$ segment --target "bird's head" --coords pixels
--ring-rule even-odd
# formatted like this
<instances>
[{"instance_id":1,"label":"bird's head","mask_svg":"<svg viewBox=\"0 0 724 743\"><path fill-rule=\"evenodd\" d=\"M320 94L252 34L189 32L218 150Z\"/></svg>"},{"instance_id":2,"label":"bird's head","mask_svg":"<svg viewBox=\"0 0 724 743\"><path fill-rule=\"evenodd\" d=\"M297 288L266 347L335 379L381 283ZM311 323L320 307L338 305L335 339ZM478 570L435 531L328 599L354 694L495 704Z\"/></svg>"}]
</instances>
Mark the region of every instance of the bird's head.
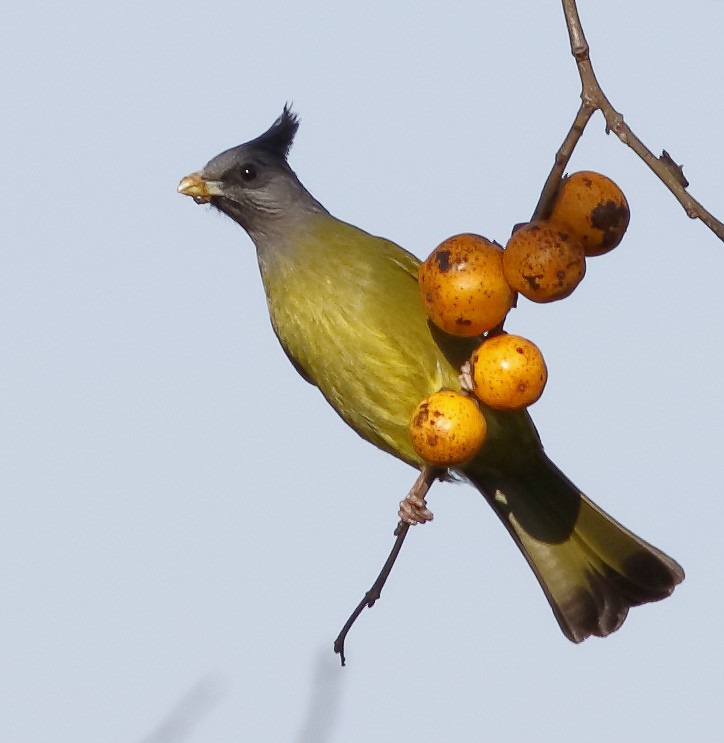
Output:
<instances>
[{"instance_id":1,"label":"bird's head","mask_svg":"<svg viewBox=\"0 0 724 743\"><path fill-rule=\"evenodd\" d=\"M201 170L183 178L177 188L180 193L193 197L197 203L209 203L232 218L251 234L271 223L293 213L297 209L317 211L322 209L301 184L287 162L287 156L299 125L297 116L286 104L282 113L267 131L251 141L223 152L212 159Z\"/></svg>"}]
</instances>

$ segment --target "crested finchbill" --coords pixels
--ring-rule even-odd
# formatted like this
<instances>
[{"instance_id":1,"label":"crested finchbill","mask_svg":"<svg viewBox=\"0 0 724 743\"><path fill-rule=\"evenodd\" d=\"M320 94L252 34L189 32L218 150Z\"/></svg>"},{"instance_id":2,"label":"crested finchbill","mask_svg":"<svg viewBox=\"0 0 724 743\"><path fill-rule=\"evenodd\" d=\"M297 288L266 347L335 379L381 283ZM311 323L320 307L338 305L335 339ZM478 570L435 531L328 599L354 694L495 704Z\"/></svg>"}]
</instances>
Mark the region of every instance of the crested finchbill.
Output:
<instances>
[{"instance_id":1,"label":"crested finchbill","mask_svg":"<svg viewBox=\"0 0 724 743\"><path fill-rule=\"evenodd\" d=\"M418 283L419 260L401 247L335 218L306 190L286 160L299 124L298 117L286 105L280 117L259 137L221 153L179 183L179 192L211 205L231 218L247 232L255 245L272 325L285 353L304 379L315 385L333 408L362 438L415 467L424 466L412 446L408 425L413 410L423 398L443 388L459 390L458 369L478 343L475 339L453 337L430 326L420 299ZM605 636L622 626L630 607L668 597L685 576L677 562L621 525L592 502L547 458L532 420L526 411L502 412L482 406L489 432L479 453L456 472L480 491L507 529L537 577L564 635L576 643L592 635Z\"/></svg>"}]
</instances>

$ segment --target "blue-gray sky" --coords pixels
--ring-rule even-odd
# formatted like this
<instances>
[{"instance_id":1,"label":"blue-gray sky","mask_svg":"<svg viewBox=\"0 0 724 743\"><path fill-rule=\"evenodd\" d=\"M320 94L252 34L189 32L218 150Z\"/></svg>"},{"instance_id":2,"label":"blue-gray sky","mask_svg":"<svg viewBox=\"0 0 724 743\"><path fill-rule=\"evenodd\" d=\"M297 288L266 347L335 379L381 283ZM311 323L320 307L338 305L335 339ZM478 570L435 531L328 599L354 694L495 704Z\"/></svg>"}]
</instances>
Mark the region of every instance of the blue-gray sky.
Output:
<instances>
[{"instance_id":1,"label":"blue-gray sky","mask_svg":"<svg viewBox=\"0 0 724 743\"><path fill-rule=\"evenodd\" d=\"M415 473L358 439L291 368L270 331L252 245L236 224L176 194L177 181L221 150L260 134L291 99L303 121L290 161L307 187L336 215L425 255L447 235L472 230L504 243L512 226L528 217L578 104L578 82L558 2L346 3L28 2L2 9L4 197L0 203L1 286L0 561L0 738L14 743L272 741L509 741L718 740L724 652L722 645L722 368L724 244L689 218L642 163L594 120L570 168L603 170L625 189L634 216L625 242L612 254L590 261L587 277L571 299L546 307L522 302L507 325L537 342L546 355L551 381L532 412L551 457L601 506L681 562L688 578L666 602L633 610L620 633L575 647L562 636L531 573L483 499L467 486L436 486L429 501L436 521L413 531L379 603L353 628L343 671L330 648L338 629L371 582L391 545L396 508ZM724 6L712 0L644 4L580 2L600 81L630 124L656 152L665 147L685 168L693 194L723 216L721 143Z\"/></svg>"}]
</instances>

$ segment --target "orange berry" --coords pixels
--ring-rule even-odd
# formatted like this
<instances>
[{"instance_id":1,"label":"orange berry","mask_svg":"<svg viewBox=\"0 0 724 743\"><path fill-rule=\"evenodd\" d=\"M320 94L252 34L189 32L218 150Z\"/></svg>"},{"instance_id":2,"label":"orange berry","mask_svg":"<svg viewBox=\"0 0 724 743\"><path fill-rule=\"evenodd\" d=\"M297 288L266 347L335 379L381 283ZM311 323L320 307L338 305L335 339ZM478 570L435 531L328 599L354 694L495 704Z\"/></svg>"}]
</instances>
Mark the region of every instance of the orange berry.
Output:
<instances>
[{"instance_id":1,"label":"orange berry","mask_svg":"<svg viewBox=\"0 0 724 743\"><path fill-rule=\"evenodd\" d=\"M515 295L504 278L502 264L502 248L481 236L473 234L461 234L447 239L438 246L419 268L419 280L421 296L427 315L437 327L451 334L461 336L476 336L495 327L502 322L513 304Z\"/></svg>"},{"instance_id":2,"label":"orange berry","mask_svg":"<svg viewBox=\"0 0 724 743\"><path fill-rule=\"evenodd\" d=\"M549 220L565 225L578 236L582 243L587 256L597 256L610 251L620 243L629 224L630 212L627 201L622 191L612 180L601 174L591 171L580 171L567 176L560 185Z\"/></svg>"},{"instance_id":3,"label":"orange berry","mask_svg":"<svg viewBox=\"0 0 724 743\"><path fill-rule=\"evenodd\" d=\"M415 451L426 462L435 466L448 467L459 465L471 459L481 448L487 432L487 424L475 400L459 392L448 390L442 390L425 398L415 409L410 419L410 433Z\"/></svg>"},{"instance_id":4,"label":"orange berry","mask_svg":"<svg viewBox=\"0 0 724 743\"><path fill-rule=\"evenodd\" d=\"M585 275L586 266L583 246L568 228L546 221L536 221L524 225L517 229L511 237L503 253L503 269L505 277L511 287L533 301L538 302L549 302L569 296Z\"/></svg>"},{"instance_id":5,"label":"orange berry","mask_svg":"<svg viewBox=\"0 0 724 743\"><path fill-rule=\"evenodd\" d=\"M547 380L547 368L541 351L534 343L518 335L502 334L485 340L471 356L474 393L480 401L492 408L500 410L518 410L529 406L540 398Z\"/></svg>"}]
</instances>

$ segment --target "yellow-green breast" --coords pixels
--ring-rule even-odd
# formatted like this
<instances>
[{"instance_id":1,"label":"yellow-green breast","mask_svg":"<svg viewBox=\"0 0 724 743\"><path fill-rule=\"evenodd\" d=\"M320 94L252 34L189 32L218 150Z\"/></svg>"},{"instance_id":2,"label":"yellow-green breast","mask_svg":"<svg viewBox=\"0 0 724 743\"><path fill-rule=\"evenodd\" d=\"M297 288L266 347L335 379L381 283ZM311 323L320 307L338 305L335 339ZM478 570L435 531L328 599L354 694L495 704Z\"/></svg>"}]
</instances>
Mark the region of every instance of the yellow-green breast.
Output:
<instances>
[{"instance_id":1,"label":"yellow-green breast","mask_svg":"<svg viewBox=\"0 0 724 743\"><path fill-rule=\"evenodd\" d=\"M286 352L309 380L315 384L340 415L365 439L411 463L420 463L409 438L408 425L412 410L424 396L443 387L458 388L457 373L434 341L420 301L417 279L418 260L392 242L374 236L322 213L305 219L303 228L297 231L293 247L280 250L267 267L261 266L272 324Z\"/></svg>"},{"instance_id":2,"label":"yellow-green breast","mask_svg":"<svg viewBox=\"0 0 724 743\"><path fill-rule=\"evenodd\" d=\"M282 346L303 375L315 384L340 415L360 436L415 466L422 464L413 449L408 429L410 414L423 397L442 388L459 389L458 370L476 344L475 340L450 337L431 326L423 310L417 279L419 260L393 242L374 236L323 213L308 215L294 232L294 242L275 251L273 260L260 260L272 324ZM486 411L489 428L489 441L485 448L497 459L495 450L508 447L504 440L513 437L519 445L521 434L537 447L537 437L527 415L503 416Z\"/></svg>"}]
</instances>

